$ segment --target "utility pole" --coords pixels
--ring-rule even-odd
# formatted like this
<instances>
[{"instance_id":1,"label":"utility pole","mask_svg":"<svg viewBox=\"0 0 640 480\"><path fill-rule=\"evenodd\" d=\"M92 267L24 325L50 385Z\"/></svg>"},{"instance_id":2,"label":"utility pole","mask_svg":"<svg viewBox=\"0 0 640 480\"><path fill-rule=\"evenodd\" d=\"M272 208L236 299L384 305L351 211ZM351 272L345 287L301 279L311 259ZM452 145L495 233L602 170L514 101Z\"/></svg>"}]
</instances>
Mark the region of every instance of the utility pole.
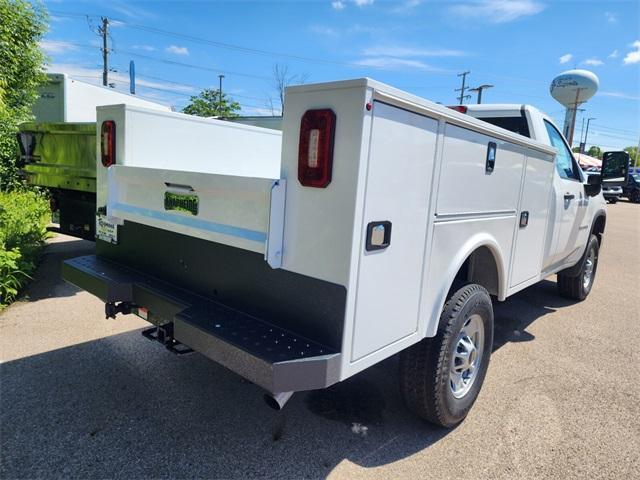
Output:
<instances>
[{"instance_id":1,"label":"utility pole","mask_svg":"<svg viewBox=\"0 0 640 480\"><path fill-rule=\"evenodd\" d=\"M477 98L477 104L481 104L482 98L482 93L484 89L492 88L495 86L493 85L487 84L483 84L478 87L469 89L469 91L476 92L478 93Z\"/></svg>"},{"instance_id":2,"label":"utility pole","mask_svg":"<svg viewBox=\"0 0 640 480\"><path fill-rule=\"evenodd\" d=\"M108 86L108 56L109 52L107 43L108 39L108 28L109 22L107 17L102 17L102 26L98 28L98 33L102 35L103 44L102 48L103 60L103 86Z\"/></svg>"},{"instance_id":3,"label":"utility pole","mask_svg":"<svg viewBox=\"0 0 640 480\"><path fill-rule=\"evenodd\" d=\"M579 153L584 153L583 135L584 131L585 118L583 116L582 119L580 136Z\"/></svg>"},{"instance_id":4,"label":"utility pole","mask_svg":"<svg viewBox=\"0 0 640 480\"><path fill-rule=\"evenodd\" d=\"M222 116L222 107L223 103L222 90L222 82L225 77L224 75L220 74L219 76L218 74L219 80L219 99L218 112L218 116Z\"/></svg>"},{"instance_id":5,"label":"utility pole","mask_svg":"<svg viewBox=\"0 0 640 480\"><path fill-rule=\"evenodd\" d=\"M589 119L588 117L587 123L585 135L584 140L584 146L582 150L586 149L586 147L588 135L590 121L596 119L596 117L590 117ZM585 152L580 152L583 153Z\"/></svg>"},{"instance_id":6,"label":"utility pole","mask_svg":"<svg viewBox=\"0 0 640 480\"><path fill-rule=\"evenodd\" d=\"M462 73L457 75L458 77L462 77L462 84L460 89L455 89L455 91L461 91L460 96L456 98L459 100L459 103L461 106L466 98L470 98L470 95L465 95L465 92L467 88L466 85L466 76L471 73L469 72L471 71L466 71Z\"/></svg>"}]
</instances>

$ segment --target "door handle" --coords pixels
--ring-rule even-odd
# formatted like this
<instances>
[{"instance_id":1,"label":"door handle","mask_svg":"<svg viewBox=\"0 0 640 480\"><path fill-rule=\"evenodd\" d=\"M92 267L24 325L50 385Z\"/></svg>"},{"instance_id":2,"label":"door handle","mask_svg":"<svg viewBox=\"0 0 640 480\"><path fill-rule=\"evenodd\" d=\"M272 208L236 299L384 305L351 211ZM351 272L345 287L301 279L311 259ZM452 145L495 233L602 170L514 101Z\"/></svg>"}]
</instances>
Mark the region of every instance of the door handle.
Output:
<instances>
[{"instance_id":1,"label":"door handle","mask_svg":"<svg viewBox=\"0 0 640 480\"><path fill-rule=\"evenodd\" d=\"M570 193L565 193L564 195L564 199L567 200L571 200L575 198L575 195Z\"/></svg>"}]
</instances>

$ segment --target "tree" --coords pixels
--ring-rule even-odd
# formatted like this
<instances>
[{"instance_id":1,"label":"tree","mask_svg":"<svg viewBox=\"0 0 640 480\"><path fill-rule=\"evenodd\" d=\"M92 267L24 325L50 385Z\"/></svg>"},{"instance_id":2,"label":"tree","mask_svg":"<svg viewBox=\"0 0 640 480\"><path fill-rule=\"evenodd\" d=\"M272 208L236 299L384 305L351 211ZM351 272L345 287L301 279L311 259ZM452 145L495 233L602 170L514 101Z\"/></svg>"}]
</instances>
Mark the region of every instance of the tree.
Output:
<instances>
[{"instance_id":1,"label":"tree","mask_svg":"<svg viewBox=\"0 0 640 480\"><path fill-rule=\"evenodd\" d=\"M310 74L294 74L289 71L289 67L286 65L275 64L273 68L273 83L272 85L277 95L277 101L279 104L279 112L277 112L277 108L274 104L274 101L272 97L268 97L268 103L273 115L277 113L283 114L284 106L284 96L286 87L296 84L304 84L308 78Z\"/></svg>"},{"instance_id":2,"label":"tree","mask_svg":"<svg viewBox=\"0 0 640 480\"><path fill-rule=\"evenodd\" d=\"M218 89L205 89L197 96L191 96L189 104L183 109L183 113L205 117L216 117L231 118L239 116L237 112L241 109L240 104L229 98L223 92L221 97Z\"/></svg>"},{"instance_id":3,"label":"tree","mask_svg":"<svg viewBox=\"0 0 640 480\"><path fill-rule=\"evenodd\" d=\"M47 14L39 4L32 4L25 0L0 0L0 189L12 188L20 183L16 163L19 155L16 137L19 123L32 119L31 107L37 98L37 87L46 81L44 70L45 57L40 48L38 43L47 29Z\"/></svg>"},{"instance_id":4,"label":"tree","mask_svg":"<svg viewBox=\"0 0 640 480\"><path fill-rule=\"evenodd\" d=\"M596 146L591 146L587 152L587 155L597 158L601 159L602 157L602 151L600 147Z\"/></svg>"},{"instance_id":5,"label":"tree","mask_svg":"<svg viewBox=\"0 0 640 480\"><path fill-rule=\"evenodd\" d=\"M638 155L638 147L636 146L629 146L622 149L630 155L631 163L634 167L636 167L640 166L640 159Z\"/></svg>"}]
</instances>

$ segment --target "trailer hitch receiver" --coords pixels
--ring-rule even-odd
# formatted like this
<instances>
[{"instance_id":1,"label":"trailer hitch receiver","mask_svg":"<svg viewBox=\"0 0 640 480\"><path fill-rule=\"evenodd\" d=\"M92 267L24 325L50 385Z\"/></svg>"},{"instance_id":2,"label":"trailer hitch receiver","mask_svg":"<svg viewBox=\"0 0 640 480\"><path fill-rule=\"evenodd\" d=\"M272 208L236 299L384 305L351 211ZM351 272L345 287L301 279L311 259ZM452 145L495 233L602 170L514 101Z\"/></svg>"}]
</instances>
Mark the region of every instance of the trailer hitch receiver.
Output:
<instances>
[{"instance_id":1,"label":"trailer hitch receiver","mask_svg":"<svg viewBox=\"0 0 640 480\"><path fill-rule=\"evenodd\" d=\"M128 302L122 302L118 303L114 302L106 302L105 305L105 318L108 319L110 318L115 319L118 313L125 315L132 313L132 309L136 307L136 305L132 303Z\"/></svg>"},{"instance_id":2,"label":"trailer hitch receiver","mask_svg":"<svg viewBox=\"0 0 640 480\"><path fill-rule=\"evenodd\" d=\"M164 345L167 350L177 355L192 353L193 350L175 339L173 335L174 330L172 321L163 325L151 327L142 331L141 334L148 339L156 341Z\"/></svg>"}]
</instances>

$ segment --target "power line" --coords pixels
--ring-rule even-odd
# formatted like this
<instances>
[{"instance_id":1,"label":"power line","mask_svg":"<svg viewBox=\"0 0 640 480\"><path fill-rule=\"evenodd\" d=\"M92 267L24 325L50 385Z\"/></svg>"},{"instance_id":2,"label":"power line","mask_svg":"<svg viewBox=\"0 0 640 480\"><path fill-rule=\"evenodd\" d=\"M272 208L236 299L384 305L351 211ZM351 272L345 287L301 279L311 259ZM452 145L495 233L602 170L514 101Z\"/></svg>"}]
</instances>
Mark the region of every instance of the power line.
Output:
<instances>
[{"instance_id":1,"label":"power line","mask_svg":"<svg viewBox=\"0 0 640 480\"><path fill-rule=\"evenodd\" d=\"M598 125L594 125L594 127L596 127L600 129L604 129L614 131L633 134L634 136L637 135L638 131L636 131L624 129L615 128L611 127Z\"/></svg>"},{"instance_id":2,"label":"power line","mask_svg":"<svg viewBox=\"0 0 640 480\"><path fill-rule=\"evenodd\" d=\"M167 83L178 86L186 87L196 89L200 91L206 89L211 87L209 86L202 86L178 82L155 76L144 74L137 74L136 73L137 77L148 79L161 81ZM245 99L262 101L266 99L262 98L236 93L230 92L229 94L234 97L245 98Z\"/></svg>"},{"instance_id":3,"label":"power line","mask_svg":"<svg viewBox=\"0 0 640 480\"><path fill-rule=\"evenodd\" d=\"M120 24L130 28L152 33L190 41L215 47L248 54L272 57L278 57L310 63L315 63L327 65L336 65L359 69L374 69L387 70L384 66L361 65L357 63L338 61L281 52L260 49L224 42L213 40L186 34L179 33L139 24L135 24L119 19L118 20L112 19ZM63 16L69 16L73 18L83 18L94 17L98 15L65 12L61 12L54 10L50 10L51 14ZM451 73L445 72L432 72L433 74L446 75L451 75Z\"/></svg>"},{"instance_id":4,"label":"power line","mask_svg":"<svg viewBox=\"0 0 640 480\"><path fill-rule=\"evenodd\" d=\"M212 72L233 75L269 81L271 77L268 77L238 72L207 67L200 65L190 64L151 56L125 50L119 50L115 53L122 53L133 56L167 64L202 70Z\"/></svg>"}]
</instances>

